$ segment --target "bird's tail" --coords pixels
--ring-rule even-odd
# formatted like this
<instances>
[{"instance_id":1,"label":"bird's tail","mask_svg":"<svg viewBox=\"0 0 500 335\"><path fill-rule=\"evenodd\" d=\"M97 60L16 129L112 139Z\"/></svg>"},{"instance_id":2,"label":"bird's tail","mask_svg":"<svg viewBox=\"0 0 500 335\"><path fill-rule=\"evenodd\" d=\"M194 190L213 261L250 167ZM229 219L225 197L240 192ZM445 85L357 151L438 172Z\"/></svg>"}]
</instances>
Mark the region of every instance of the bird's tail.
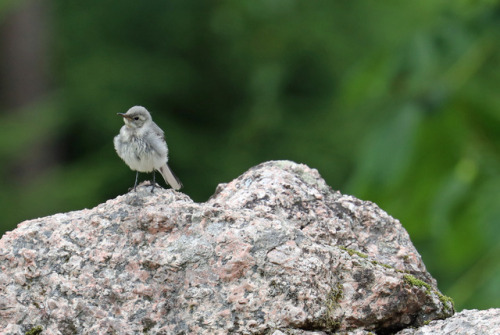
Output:
<instances>
[{"instance_id":1,"label":"bird's tail","mask_svg":"<svg viewBox=\"0 0 500 335\"><path fill-rule=\"evenodd\" d=\"M174 174L167 164L164 164L159 170L163 177L166 182L175 190L179 190L183 186L180 180Z\"/></svg>"}]
</instances>

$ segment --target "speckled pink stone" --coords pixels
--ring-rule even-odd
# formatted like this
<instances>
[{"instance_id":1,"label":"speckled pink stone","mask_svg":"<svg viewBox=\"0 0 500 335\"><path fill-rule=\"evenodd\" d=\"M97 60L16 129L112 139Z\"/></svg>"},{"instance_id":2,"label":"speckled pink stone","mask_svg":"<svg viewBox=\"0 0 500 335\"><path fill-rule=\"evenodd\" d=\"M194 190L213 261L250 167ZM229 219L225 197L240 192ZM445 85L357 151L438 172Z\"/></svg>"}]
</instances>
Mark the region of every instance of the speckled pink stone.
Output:
<instances>
[{"instance_id":1,"label":"speckled pink stone","mask_svg":"<svg viewBox=\"0 0 500 335\"><path fill-rule=\"evenodd\" d=\"M453 314L453 306L440 302L435 280L431 277L401 224L375 205L331 190L316 170L289 161L272 161L254 167L230 183L219 185L215 194L206 203L194 203L187 195L170 190L156 189L154 194L145 186L93 208L23 222L0 239L0 334L22 334L36 326L42 326L44 334L281 334L325 334L334 330L362 334L372 331L398 330L434 319L447 317ZM432 290L410 284L403 278L406 272L430 285Z\"/></svg>"}]
</instances>

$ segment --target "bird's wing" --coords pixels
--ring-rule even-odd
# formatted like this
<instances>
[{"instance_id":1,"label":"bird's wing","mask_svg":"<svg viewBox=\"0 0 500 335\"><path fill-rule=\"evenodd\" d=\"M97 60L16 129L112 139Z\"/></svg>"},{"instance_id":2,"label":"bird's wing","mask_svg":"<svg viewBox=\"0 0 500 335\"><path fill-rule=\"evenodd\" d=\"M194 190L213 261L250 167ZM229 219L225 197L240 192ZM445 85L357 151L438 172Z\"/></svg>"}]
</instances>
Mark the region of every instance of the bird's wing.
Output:
<instances>
[{"instance_id":1,"label":"bird's wing","mask_svg":"<svg viewBox=\"0 0 500 335\"><path fill-rule=\"evenodd\" d=\"M163 142L167 142L165 140L164 132L163 131L156 123L152 122L152 129L156 136L157 135Z\"/></svg>"},{"instance_id":2,"label":"bird's wing","mask_svg":"<svg viewBox=\"0 0 500 335\"><path fill-rule=\"evenodd\" d=\"M147 142L156 153L161 156L165 156L165 160L167 160L168 150L163 131L155 124L153 122L145 135L146 137L147 135L148 140Z\"/></svg>"}]
</instances>

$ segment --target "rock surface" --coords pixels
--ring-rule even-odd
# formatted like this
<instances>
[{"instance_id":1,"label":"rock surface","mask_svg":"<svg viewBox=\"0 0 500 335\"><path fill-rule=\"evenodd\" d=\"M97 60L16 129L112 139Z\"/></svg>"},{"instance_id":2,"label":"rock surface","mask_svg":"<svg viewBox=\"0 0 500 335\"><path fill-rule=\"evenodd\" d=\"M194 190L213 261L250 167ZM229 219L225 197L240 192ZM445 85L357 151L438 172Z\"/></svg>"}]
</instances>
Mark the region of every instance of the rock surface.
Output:
<instances>
[{"instance_id":1,"label":"rock surface","mask_svg":"<svg viewBox=\"0 0 500 335\"><path fill-rule=\"evenodd\" d=\"M500 334L500 309L490 309L482 311L474 310L464 310L445 320L433 321L426 325L418 329L406 329L396 334L399 335L474 335L496 335Z\"/></svg>"},{"instance_id":2,"label":"rock surface","mask_svg":"<svg viewBox=\"0 0 500 335\"><path fill-rule=\"evenodd\" d=\"M395 332L411 326L418 327L431 320L449 317L454 313L452 302L440 293L402 225L374 204L332 191L314 168L286 161L272 161L254 167L230 183L219 185L215 194L206 203L194 203L187 195L170 190L156 189L154 194L145 186L93 208L23 222L0 239L0 327L4 334L17 334L44 329L42 334L274 334L324 334L336 331L359 334Z\"/></svg>"}]
</instances>

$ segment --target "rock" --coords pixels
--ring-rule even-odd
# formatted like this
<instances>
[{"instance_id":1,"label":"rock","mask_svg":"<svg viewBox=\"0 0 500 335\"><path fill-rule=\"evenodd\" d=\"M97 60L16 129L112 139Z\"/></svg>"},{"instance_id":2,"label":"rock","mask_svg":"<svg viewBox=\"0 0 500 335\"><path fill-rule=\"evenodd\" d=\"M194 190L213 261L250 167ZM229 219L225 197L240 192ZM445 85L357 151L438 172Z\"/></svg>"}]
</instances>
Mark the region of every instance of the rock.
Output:
<instances>
[{"instance_id":1,"label":"rock","mask_svg":"<svg viewBox=\"0 0 500 335\"><path fill-rule=\"evenodd\" d=\"M433 321L426 325L418 329L406 329L397 333L397 335L433 335L437 334L442 335L496 335L500 334L500 309L490 309L482 311L474 310L464 310L445 320Z\"/></svg>"},{"instance_id":2,"label":"rock","mask_svg":"<svg viewBox=\"0 0 500 335\"><path fill-rule=\"evenodd\" d=\"M440 293L402 225L374 204L332 191L316 170L288 161L272 161L254 167L228 184L219 185L215 194L205 203L194 203L187 195L170 190L155 190L154 194L145 186L93 208L22 222L15 230L4 235L0 241L0 329L7 329L5 334L42 330L44 334L227 334L327 334L335 331L359 335L372 332L390 333L412 326L417 327L431 320L449 317L454 313L452 301Z\"/></svg>"}]
</instances>

